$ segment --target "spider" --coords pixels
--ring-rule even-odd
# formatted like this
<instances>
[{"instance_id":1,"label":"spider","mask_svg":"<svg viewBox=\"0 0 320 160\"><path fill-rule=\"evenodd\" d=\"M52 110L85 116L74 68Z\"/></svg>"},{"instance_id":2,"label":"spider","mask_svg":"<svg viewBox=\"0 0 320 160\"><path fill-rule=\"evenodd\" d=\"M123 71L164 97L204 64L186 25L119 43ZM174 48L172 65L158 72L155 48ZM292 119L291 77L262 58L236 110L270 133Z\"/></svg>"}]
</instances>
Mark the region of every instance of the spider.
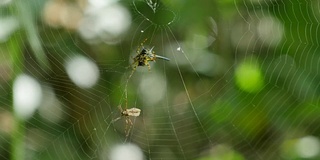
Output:
<instances>
[{"instance_id":1,"label":"spider","mask_svg":"<svg viewBox=\"0 0 320 160\"><path fill-rule=\"evenodd\" d=\"M120 117L125 117L125 123L126 121L125 130L126 137L128 137L131 129L133 125L132 121L131 121L130 117L138 117L140 115L141 109L137 108L133 108L125 109L123 110L120 105L119 108L121 112L121 116L114 120L114 122L120 119L122 118Z\"/></svg>"},{"instance_id":2,"label":"spider","mask_svg":"<svg viewBox=\"0 0 320 160\"><path fill-rule=\"evenodd\" d=\"M127 105L127 90L125 90L125 109L121 109L123 108L119 105L118 107L120 111L121 115L121 116L113 120L113 122L115 122L123 117L125 117L125 123L126 121L125 130L126 137L128 137L131 129L133 125L132 121L131 121L130 117L138 117L140 115L141 109L133 107L134 108L129 108L128 110Z\"/></svg>"},{"instance_id":3,"label":"spider","mask_svg":"<svg viewBox=\"0 0 320 160\"><path fill-rule=\"evenodd\" d=\"M139 66L148 66L148 69L150 72L151 68L149 62L150 61L156 62L155 61L157 58L169 61L171 59L161 56L155 54L155 51L153 51L154 46L150 49L144 47L144 43L147 41L147 37L140 45L137 50L136 53L138 54L133 58L133 62L132 64L133 70L137 70L135 69Z\"/></svg>"}]
</instances>

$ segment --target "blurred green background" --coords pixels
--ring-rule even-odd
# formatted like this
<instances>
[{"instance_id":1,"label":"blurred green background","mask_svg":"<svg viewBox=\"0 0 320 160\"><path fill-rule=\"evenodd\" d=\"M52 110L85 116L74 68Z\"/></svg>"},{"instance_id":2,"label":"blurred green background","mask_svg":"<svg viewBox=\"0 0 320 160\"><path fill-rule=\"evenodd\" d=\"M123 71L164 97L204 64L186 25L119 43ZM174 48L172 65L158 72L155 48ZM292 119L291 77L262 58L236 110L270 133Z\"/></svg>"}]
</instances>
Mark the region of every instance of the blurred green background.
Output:
<instances>
[{"instance_id":1,"label":"blurred green background","mask_svg":"<svg viewBox=\"0 0 320 160\"><path fill-rule=\"evenodd\" d=\"M320 159L320 121L319 86L320 74L319 39L320 1L292 0L201 0L147 0L143 1L121 0L0 0L0 159L20 160L25 159L109 159L113 160L126 159L181 159L209 160L280 159ZM149 48L154 47L155 54L171 58L169 62L158 59L157 62L150 62L151 70L146 67L138 67L130 79L132 58L136 55L140 45L146 39L144 47ZM129 137L124 134L129 126L125 118L115 121L121 113L121 109L136 107L143 111L139 117L129 117L133 123Z\"/></svg>"}]
</instances>

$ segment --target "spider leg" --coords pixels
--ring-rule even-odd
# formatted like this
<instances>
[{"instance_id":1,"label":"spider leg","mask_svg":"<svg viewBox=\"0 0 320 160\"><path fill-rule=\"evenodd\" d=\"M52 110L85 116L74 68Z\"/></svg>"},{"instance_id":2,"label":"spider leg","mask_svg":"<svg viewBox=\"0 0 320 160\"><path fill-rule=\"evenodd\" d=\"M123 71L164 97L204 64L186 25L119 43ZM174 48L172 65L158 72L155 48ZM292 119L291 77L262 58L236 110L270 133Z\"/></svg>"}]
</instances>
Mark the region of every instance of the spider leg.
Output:
<instances>
[{"instance_id":1,"label":"spider leg","mask_svg":"<svg viewBox=\"0 0 320 160\"><path fill-rule=\"evenodd\" d=\"M128 117L127 116L129 124L132 126L133 126L133 124L130 118Z\"/></svg>"},{"instance_id":2,"label":"spider leg","mask_svg":"<svg viewBox=\"0 0 320 160\"><path fill-rule=\"evenodd\" d=\"M137 52L136 50L137 54L140 54L141 50L141 47L142 49L145 42L146 42L148 38L146 38L140 45L137 50Z\"/></svg>"},{"instance_id":3,"label":"spider leg","mask_svg":"<svg viewBox=\"0 0 320 160\"><path fill-rule=\"evenodd\" d=\"M118 105L118 107L121 113L122 111L123 113L123 110L121 106L122 105Z\"/></svg>"},{"instance_id":4,"label":"spider leg","mask_svg":"<svg viewBox=\"0 0 320 160\"><path fill-rule=\"evenodd\" d=\"M125 110L127 110L128 101L128 97L127 88L125 90Z\"/></svg>"},{"instance_id":5,"label":"spider leg","mask_svg":"<svg viewBox=\"0 0 320 160\"><path fill-rule=\"evenodd\" d=\"M148 71L151 72L151 67L149 63L147 63Z\"/></svg>"},{"instance_id":6,"label":"spider leg","mask_svg":"<svg viewBox=\"0 0 320 160\"><path fill-rule=\"evenodd\" d=\"M111 123L114 123L120 119L121 119L121 116L111 121Z\"/></svg>"},{"instance_id":7,"label":"spider leg","mask_svg":"<svg viewBox=\"0 0 320 160\"><path fill-rule=\"evenodd\" d=\"M125 131L126 137L128 137L130 133L131 129L133 125L133 124L130 118L127 116L126 119L126 124Z\"/></svg>"},{"instance_id":8,"label":"spider leg","mask_svg":"<svg viewBox=\"0 0 320 160\"><path fill-rule=\"evenodd\" d=\"M125 127L125 132L126 138L128 135L128 129L127 131L128 125L128 121L126 116L125 124L126 122Z\"/></svg>"},{"instance_id":9,"label":"spider leg","mask_svg":"<svg viewBox=\"0 0 320 160\"><path fill-rule=\"evenodd\" d=\"M137 66L138 65L134 62L132 65L133 70L136 70Z\"/></svg>"}]
</instances>

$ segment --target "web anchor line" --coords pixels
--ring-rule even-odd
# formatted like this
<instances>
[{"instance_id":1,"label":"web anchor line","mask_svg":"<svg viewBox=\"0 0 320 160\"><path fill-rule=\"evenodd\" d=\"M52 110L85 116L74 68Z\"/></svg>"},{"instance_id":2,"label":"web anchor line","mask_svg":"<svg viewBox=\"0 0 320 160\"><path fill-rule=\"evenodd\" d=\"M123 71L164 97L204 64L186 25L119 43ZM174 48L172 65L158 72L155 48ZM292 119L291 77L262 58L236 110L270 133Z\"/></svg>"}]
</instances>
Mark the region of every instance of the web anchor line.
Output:
<instances>
[{"instance_id":1,"label":"web anchor line","mask_svg":"<svg viewBox=\"0 0 320 160\"><path fill-rule=\"evenodd\" d=\"M176 56L174 53L173 49L171 46L172 54L174 58L175 63L178 70L179 75L181 80L186 94L189 102L191 106L193 112L196 118L198 123L199 123L201 129L212 146L214 144L205 130L203 124L202 124L197 112L195 109L195 106L194 106L187 87L179 65L178 64ZM182 52L183 54L184 52L179 44L179 48L178 46L177 50ZM176 41L177 41L170 28L169 29L170 33L171 33ZM169 35L167 30L165 29L166 34L169 41ZM184 54L187 59L188 57ZM199 76L198 74L197 72L197 76ZM192 67L193 69L193 66Z\"/></svg>"}]
</instances>

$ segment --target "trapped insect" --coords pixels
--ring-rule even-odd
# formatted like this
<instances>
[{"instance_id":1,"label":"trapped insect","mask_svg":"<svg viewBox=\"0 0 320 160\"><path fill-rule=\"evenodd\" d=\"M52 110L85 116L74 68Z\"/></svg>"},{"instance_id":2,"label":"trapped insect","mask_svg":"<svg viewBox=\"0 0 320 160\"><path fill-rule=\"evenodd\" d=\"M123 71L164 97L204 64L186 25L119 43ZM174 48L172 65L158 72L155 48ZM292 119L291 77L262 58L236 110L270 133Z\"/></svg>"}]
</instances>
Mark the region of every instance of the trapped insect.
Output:
<instances>
[{"instance_id":1,"label":"trapped insect","mask_svg":"<svg viewBox=\"0 0 320 160\"><path fill-rule=\"evenodd\" d=\"M148 40L146 38L140 45L138 48L136 52L137 54L133 59L133 61L132 66L134 70L139 66L148 66L149 72L151 69L149 62L151 61L155 62L155 61L157 58L169 61L171 59L161 56L155 54L155 51L153 51L154 46L150 49L144 47L144 43Z\"/></svg>"}]
</instances>

